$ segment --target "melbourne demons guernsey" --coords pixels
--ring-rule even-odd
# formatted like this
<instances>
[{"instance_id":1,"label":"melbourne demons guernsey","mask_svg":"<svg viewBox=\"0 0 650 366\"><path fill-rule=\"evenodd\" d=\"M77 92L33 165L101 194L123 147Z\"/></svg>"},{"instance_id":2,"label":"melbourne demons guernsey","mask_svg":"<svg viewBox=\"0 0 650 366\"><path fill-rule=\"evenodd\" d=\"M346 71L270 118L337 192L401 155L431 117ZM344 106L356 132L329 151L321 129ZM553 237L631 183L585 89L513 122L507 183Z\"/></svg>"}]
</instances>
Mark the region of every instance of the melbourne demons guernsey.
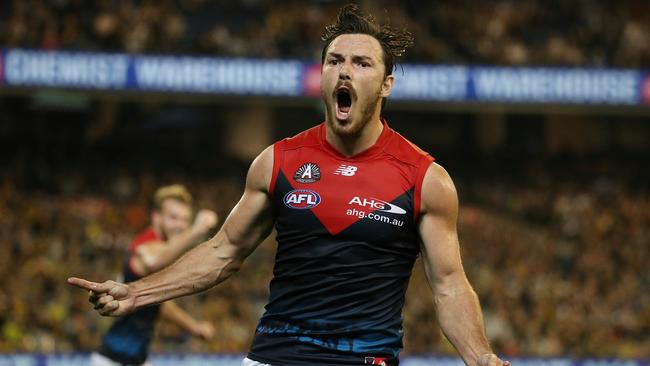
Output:
<instances>
[{"instance_id":1,"label":"melbourne demons guernsey","mask_svg":"<svg viewBox=\"0 0 650 366\"><path fill-rule=\"evenodd\" d=\"M404 298L414 261L419 253L419 238L416 225L423 177L433 158L409 142L383 122L383 130L375 144L364 152L349 158L342 155L326 141L324 123L274 145L273 173L269 189L275 210L278 245L269 301L261 318L248 357L256 361L273 365L352 365L375 364L395 365L402 346L402 312Z\"/></svg>"},{"instance_id":2,"label":"melbourne demons guernsey","mask_svg":"<svg viewBox=\"0 0 650 366\"><path fill-rule=\"evenodd\" d=\"M122 317L117 318L103 339L102 346L99 353L113 360L123 364L138 365L144 363L148 355L148 348L153 336L155 323L158 316L160 305L149 306ZM136 237L129 246L129 252L125 261L123 270L124 282L132 282L142 277L131 268L130 260L139 246L159 241L161 240L152 228L149 228Z\"/></svg>"}]
</instances>

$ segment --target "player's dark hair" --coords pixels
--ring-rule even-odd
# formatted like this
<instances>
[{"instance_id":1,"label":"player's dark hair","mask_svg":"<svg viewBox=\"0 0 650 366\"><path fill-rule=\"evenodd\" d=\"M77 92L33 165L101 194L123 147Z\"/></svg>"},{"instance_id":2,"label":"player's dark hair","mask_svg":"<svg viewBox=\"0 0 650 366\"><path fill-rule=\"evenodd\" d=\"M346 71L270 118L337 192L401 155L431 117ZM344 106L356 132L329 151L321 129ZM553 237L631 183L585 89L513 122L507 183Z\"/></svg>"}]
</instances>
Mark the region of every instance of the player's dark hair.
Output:
<instances>
[{"instance_id":1,"label":"player's dark hair","mask_svg":"<svg viewBox=\"0 0 650 366\"><path fill-rule=\"evenodd\" d=\"M323 48L321 62L324 63L327 50L332 41L337 37L344 34L366 34L376 38L383 50L383 60L385 67L385 76L391 75L395 66L397 59L405 53L406 49L414 45L414 39L410 32L404 29L401 30L394 28L387 24L379 24L373 15L369 14L363 14L356 4L347 4L340 9L335 23L330 25L326 26L322 38L325 43Z\"/></svg>"}]
</instances>

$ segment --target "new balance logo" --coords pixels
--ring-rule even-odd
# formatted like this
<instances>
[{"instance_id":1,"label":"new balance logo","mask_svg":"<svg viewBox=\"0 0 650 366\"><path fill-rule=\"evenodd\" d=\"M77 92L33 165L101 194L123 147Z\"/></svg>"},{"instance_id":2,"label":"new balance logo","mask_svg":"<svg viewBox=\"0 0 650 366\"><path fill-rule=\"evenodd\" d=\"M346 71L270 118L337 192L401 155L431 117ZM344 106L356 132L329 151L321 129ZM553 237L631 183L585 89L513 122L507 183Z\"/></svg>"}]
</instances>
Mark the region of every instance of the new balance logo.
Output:
<instances>
[{"instance_id":1,"label":"new balance logo","mask_svg":"<svg viewBox=\"0 0 650 366\"><path fill-rule=\"evenodd\" d=\"M358 167L350 165L341 164L336 170L334 173L336 175L350 176L354 176L356 172L358 169Z\"/></svg>"}]
</instances>

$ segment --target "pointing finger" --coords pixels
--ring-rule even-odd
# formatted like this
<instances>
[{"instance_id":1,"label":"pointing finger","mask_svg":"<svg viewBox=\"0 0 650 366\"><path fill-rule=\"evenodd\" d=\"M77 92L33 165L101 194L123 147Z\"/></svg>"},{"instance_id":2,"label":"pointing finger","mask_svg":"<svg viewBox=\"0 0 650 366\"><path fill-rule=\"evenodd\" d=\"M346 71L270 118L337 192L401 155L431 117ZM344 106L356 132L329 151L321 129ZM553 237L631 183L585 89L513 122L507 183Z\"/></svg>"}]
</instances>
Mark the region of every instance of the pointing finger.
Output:
<instances>
[{"instance_id":1,"label":"pointing finger","mask_svg":"<svg viewBox=\"0 0 650 366\"><path fill-rule=\"evenodd\" d=\"M70 277L67 281L69 284L85 289L89 290L96 293L108 292L111 288L110 284L106 283L98 283L79 278L74 277Z\"/></svg>"},{"instance_id":2,"label":"pointing finger","mask_svg":"<svg viewBox=\"0 0 650 366\"><path fill-rule=\"evenodd\" d=\"M71 277L67 279L68 284L69 284L85 289L93 291L96 291L96 289L99 284L91 281L88 281L84 279L73 277Z\"/></svg>"}]
</instances>

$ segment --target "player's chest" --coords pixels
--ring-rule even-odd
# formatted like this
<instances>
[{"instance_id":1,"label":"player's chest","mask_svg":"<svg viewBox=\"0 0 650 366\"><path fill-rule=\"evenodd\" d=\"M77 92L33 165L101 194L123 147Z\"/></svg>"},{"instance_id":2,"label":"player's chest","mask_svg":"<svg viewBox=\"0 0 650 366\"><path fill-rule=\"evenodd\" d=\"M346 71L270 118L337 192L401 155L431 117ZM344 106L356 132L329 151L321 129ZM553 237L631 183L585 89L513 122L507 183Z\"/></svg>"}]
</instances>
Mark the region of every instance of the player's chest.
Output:
<instances>
[{"instance_id":1,"label":"player's chest","mask_svg":"<svg viewBox=\"0 0 650 366\"><path fill-rule=\"evenodd\" d=\"M360 161L344 161L325 156L319 156L315 154L299 154L283 160L280 171L281 175L276 185L276 199L279 214L287 222L301 222L305 216L315 216L330 234L335 235L353 226L362 230L377 230L385 233L394 231L399 232L406 230L412 221L413 213L413 175L409 167L389 158Z\"/></svg>"}]
</instances>

